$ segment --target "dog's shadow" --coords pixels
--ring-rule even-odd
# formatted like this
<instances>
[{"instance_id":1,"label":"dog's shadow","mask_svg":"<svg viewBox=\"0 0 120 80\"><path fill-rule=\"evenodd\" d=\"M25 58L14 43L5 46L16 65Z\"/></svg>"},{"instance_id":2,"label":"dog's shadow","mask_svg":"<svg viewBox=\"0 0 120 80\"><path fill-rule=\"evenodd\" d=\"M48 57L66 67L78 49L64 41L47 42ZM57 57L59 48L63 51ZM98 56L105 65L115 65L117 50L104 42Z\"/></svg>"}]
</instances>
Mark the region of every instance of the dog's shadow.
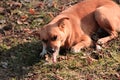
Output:
<instances>
[{"instance_id":1,"label":"dog's shadow","mask_svg":"<svg viewBox=\"0 0 120 80\"><path fill-rule=\"evenodd\" d=\"M40 42L38 41L34 42L27 42L22 44L16 45L16 46L4 51L1 51L0 56L1 57L0 61L2 62L6 62L8 63L7 68L7 70L6 68L8 75L6 76L11 77L17 77L21 78L21 77L26 75L30 70L30 67L36 64L37 62L38 64L41 60L39 56L40 51L41 53L42 47L42 46ZM3 66L5 66L4 63ZM5 75L4 73L3 76ZM4 70L4 67L3 68Z\"/></svg>"}]
</instances>

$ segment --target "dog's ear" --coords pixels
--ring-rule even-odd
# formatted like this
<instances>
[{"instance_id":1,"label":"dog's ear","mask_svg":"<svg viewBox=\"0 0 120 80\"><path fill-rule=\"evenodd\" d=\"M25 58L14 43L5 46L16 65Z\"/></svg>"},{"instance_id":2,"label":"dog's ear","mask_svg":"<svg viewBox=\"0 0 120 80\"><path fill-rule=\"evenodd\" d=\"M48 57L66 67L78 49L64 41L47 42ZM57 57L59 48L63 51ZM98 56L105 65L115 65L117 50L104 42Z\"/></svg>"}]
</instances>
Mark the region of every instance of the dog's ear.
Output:
<instances>
[{"instance_id":1,"label":"dog's ear","mask_svg":"<svg viewBox=\"0 0 120 80\"><path fill-rule=\"evenodd\" d=\"M62 31L65 25L65 22L63 22L67 19L68 21L69 18L68 17L64 17L60 19L60 21L59 19L57 23L59 28L60 28Z\"/></svg>"}]
</instances>

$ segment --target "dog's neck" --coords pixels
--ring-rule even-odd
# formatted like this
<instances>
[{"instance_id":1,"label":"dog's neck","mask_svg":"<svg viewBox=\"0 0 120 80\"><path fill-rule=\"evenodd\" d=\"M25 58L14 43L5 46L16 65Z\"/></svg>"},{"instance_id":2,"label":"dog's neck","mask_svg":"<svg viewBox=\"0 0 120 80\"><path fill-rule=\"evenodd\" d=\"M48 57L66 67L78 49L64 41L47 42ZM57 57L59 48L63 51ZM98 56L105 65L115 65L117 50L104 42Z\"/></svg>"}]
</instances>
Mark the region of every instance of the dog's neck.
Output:
<instances>
[{"instance_id":1,"label":"dog's neck","mask_svg":"<svg viewBox=\"0 0 120 80\"><path fill-rule=\"evenodd\" d=\"M65 26L67 27L64 27L64 31L65 37L64 38L63 47L67 48L68 50L72 45L71 41L72 33L72 25L70 21L71 20L66 20L65 23L66 23Z\"/></svg>"}]
</instances>

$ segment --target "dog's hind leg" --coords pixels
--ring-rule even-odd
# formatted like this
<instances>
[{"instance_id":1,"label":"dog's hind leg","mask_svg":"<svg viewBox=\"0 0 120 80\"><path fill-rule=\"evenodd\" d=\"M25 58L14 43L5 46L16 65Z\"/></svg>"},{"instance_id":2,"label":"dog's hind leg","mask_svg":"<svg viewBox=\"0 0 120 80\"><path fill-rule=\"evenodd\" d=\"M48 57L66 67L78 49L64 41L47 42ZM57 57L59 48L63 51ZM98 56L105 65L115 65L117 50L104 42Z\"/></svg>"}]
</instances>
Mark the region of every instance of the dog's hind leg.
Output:
<instances>
[{"instance_id":1,"label":"dog's hind leg","mask_svg":"<svg viewBox=\"0 0 120 80\"><path fill-rule=\"evenodd\" d=\"M87 47L89 47L90 46L92 42L91 38L87 35L82 35L81 37L81 41L76 44L71 48L71 52L76 53L80 52L81 49Z\"/></svg>"},{"instance_id":2,"label":"dog's hind leg","mask_svg":"<svg viewBox=\"0 0 120 80\"><path fill-rule=\"evenodd\" d=\"M103 44L117 37L118 37L118 33L117 32L119 28L120 24L120 22L119 24L120 20L118 16L119 16L117 13L117 12L112 12L112 9L114 11L113 8L110 7L110 9L108 5L107 7L104 6L99 8L95 11L95 18L101 28L108 32L109 35L105 37L101 38L97 41L97 43L102 45Z\"/></svg>"}]
</instances>

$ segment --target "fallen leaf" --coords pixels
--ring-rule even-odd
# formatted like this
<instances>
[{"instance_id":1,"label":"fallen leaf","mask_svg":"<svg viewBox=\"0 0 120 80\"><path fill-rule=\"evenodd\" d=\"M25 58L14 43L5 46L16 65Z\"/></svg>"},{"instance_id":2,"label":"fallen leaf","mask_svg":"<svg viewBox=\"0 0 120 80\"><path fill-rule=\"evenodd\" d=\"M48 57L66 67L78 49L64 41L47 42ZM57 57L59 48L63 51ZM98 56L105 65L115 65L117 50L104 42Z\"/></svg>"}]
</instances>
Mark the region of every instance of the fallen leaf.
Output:
<instances>
[{"instance_id":1,"label":"fallen leaf","mask_svg":"<svg viewBox=\"0 0 120 80\"><path fill-rule=\"evenodd\" d=\"M17 21L17 24L23 24L23 23L19 18Z\"/></svg>"},{"instance_id":2,"label":"fallen leaf","mask_svg":"<svg viewBox=\"0 0 120 80\"><path fill-rule=\"evenodd\" d=\"M61 11L65 10L65 6L60 6L59 9Z\"/></svg>"},{"instance_id":3,"label":"fallen leaf","mask_svg":"<svg viewBox=\"0 0 120 80\"><path fill-rule=\"evenodd\" d=\"M12 8L10 9L17 9L15 8L20 7L21 9L22 5L22 4L18 2L12 1L8 1L7 4L8 5Z\"/></svg>"},{"instance_id":4,"label":"fallen leaf","mask_svg":"<svg viewBox=\"0 0 120 80\"><path fill-rule=\"evenodd\" d=\"M26 32L30 31L30 29L28 28L24 28L23 31Z\"/></svg>"},{"instance_id":5,"label":"fallen leaf","mask_svg":"<svg viewBox=\"0 0 120 80\"><path fill-rule=\"evenodd\" d=\"M6 20L0 20L0 24L5 24L6 22Z\"/></svg>"},{"instance_id":6,"label":"fallen leaf","mask_svg":"<svg viewBox=\"0 0 120 80\"><path fill-rule=\"evenodd\" d=\"M25 21L29 18L28 17L27 15L23 15L20 17L21 21L25 22L23 21Z\"/></svg>"},{"instance_id":7,"label":"fallen leaf","mask_svg":"<svg viewBox=\"0 0 120 80\"><path fill-rule=\"evenodd\" d=\"M54 0L53 3L52 3L54 8L57 8L57 2Z\"/></svg>"},{"instance_id":8,"label":"fallen leaf","mask_svg":"<svg viewBox=\"0 0 120 80\"><path fill-rule=\"evenodd\" d=\"M68 60L68 56L60 56L58 59L58 61L67 60Z\"/></svg>"},{"instance_id":9,"label":"fallen leaf","mask_svg":"<svg viewBox=\"0 0 120 80\"><path fill-rule=\"evenodd\" d=\"M12 6L16 7L20 7L21 9L22 5L22 4L18 2L12 2Z\"/></svg>"},{"instance_id":10,"label":"fallen leaf","mask_svg":"<svg viewBox=\"0 0 120 80\"><path fill-rule=\"evenodd\" d=\"M24 1L28 3L29 2L31 2L31 0L22 0L20 1Z\"/></svg>"},{"instance_id":11,"label":"fallen leaf","mask_svg":"<svg viewBox=\"0 0 120 80\"><path fill-rule=\"evenodd\" d=\"M86 57L88 64L91 64L95 61L97 61L89 56Z\"/></svg>"},{"instance_id":12,"label":"fallen leaf","mask_svg":"<svg viewBox=\"0 0 120 80\"><path fill-rule=\"evenodd\" d=\"M64 80L61 76L55 75L55 78L58 80Z\"/></svg>"},{"instance_id":13,"label":"fallen leaf","mask_svg":"<svg viewBox=\"0 0 120 80\"><path fill-rule=\"evenodd\" d=\"M4 9L5 10L3 7L0 7L0 13L4 13Z\"/></svg>"},{"instance_id":14,"label":"fallen leaf","mask_svg":"<svg viewBox=\"0 0 120 80\"><path fill-rule=\"evenodd\" d=\"M44 3L43 2L39 2L37 7L44 9L42 8L44 8Z\"/></svg>"},{"instance_id":15,"label":"fallen leaf","mask_svg":"<svg viewBox=\"0 0 120 80\"><path fill-rule=\"evenodd\" d=\"M29 12L30 14L34 15L35 13L35 9L31 8L30 7Z\"/></svg>"}]
</instances>

